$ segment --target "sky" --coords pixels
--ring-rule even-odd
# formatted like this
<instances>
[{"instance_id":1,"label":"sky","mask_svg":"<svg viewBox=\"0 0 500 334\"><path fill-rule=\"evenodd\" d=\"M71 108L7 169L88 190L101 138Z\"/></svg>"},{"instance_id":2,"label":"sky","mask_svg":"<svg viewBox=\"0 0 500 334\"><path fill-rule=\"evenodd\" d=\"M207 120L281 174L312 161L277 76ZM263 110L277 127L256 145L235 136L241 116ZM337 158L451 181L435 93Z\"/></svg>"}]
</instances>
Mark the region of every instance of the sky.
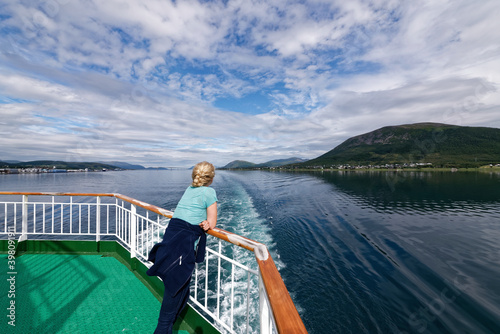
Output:
<instances>
[{"instance_id":1,"label":"sky","mask_svg":"<svg viewBox=\"0 0 500 334\"><path fill-rule=\"evenodd\" d=\"M221 167L234 160L245 160L257 163L292 157L310 159L320 156L350 138L385 126L425 122L500 128L500 2L496 0L420 0L408 1L386 0L220 1L116 0L97 1L91 0L0 0L0 160L121 161L151 167L166 166L189 167L204 159Z\"/></svg>"}]
</instances>

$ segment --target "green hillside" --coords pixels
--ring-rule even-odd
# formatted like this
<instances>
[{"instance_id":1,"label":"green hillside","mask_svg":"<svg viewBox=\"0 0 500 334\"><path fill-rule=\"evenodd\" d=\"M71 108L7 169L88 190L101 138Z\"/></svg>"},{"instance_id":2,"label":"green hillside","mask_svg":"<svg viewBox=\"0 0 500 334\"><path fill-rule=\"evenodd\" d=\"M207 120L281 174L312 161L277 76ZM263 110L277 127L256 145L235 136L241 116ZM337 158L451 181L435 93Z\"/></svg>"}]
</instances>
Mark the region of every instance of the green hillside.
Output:
<instances>
[{"instance_id":1,"label":"green hillside","mask_svg":"<svg viewBox=\"0 0 500 334\"><path fill-rule=\"evenodd\" d=\"M304 162L306 160L299 158L294 157L292 158L284 159L280 159L268 161L264 163L256 164L251 162L240 160L236 160L229 163L225 166L221 169L247 169L258 168L277 167L286 165L291 164Z\"/></svg>"},{"instance_id":2,"label":"green hillside","mask_svg":"<svg viewBox=\"0 0 500 334\"><path fill-rule=\"evenodd\" d=\"M0 168L42 168L51 169L55 167L57 169L83 169L87 168L92 169L114 169L118 167L109 164L93 162L66 162L62 161L42 160L38 160L36 161L21 162L9 163L4 161L0 161Z\"/></svg>"},{"instance_id":3,"label":"green hillside","mask_svg":"<svg viewBox=\"0 0 500 334\"><path fill-rule=\"evenodd\" d=\"M330 151L299 166L304 167L343 165L370 165L431 163L435 167L475 167L492 163L500 163L500 129L483 127L467 127L434 123L418 123L398 126L387 126L371 132L350 138Z\"/></svg>"},{"instance_id":4,"label":"green hillside","mask_svg":"<svg viewBox=\"0 0 500 334\"><path fill-rule=\"evenodd\" d=\"M247 161L239 160L235 160L222 167L222 169L240 169L253 168L257 165L255 164Z\"/></svg>"}]
</instances>

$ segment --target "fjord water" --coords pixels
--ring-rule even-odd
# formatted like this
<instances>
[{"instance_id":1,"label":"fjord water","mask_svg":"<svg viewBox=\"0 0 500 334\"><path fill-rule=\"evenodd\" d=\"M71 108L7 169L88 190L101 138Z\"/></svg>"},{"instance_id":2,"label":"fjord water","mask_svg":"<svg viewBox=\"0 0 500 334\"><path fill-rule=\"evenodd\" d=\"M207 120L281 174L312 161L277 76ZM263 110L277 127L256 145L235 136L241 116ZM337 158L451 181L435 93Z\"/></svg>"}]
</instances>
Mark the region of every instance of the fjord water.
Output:
<instances>
[{"instance_id":1,"label":"fjord water","mask_svg":"<svg viewBox=\"0 0 500 334\"><path fill-rule=\"evenodd\" d=\"M218 171L213 185L219 197L219 227L232 231L267 244L309 332L313 333L500 333L500 172L330 172L296 173L256 171ZM190 180L190 171L184 170L164 171L132 171L97 173L0 175L0 191L116 192L168 209L173 209Z\"/></svg>"}]
</instances>

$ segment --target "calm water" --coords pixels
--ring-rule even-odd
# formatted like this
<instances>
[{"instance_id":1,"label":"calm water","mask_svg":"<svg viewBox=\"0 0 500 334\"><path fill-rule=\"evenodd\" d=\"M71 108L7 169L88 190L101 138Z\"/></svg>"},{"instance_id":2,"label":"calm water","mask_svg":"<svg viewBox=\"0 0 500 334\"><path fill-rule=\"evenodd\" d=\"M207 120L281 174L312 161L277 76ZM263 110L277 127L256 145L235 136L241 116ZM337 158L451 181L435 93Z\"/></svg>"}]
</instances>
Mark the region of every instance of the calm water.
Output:
<instances>
[{"instance_id":1,"label":"calm water","mask_svg":"<svg viewBox=\"0 0 500 334\"><path fill-rule=\"evenodd\" d=\"M500 174L468 172L452 173L379 173L362 172L288 173L253 171L238 172L218 171L213 185L219 196L219 226L262 242L268 245L309 332L313 333L500 333ZM190 171L129 171L123 172L26 175L0 175L0 191L14 191L118 192L172 210L190 181Z\"/></svg>"}]
</instances>

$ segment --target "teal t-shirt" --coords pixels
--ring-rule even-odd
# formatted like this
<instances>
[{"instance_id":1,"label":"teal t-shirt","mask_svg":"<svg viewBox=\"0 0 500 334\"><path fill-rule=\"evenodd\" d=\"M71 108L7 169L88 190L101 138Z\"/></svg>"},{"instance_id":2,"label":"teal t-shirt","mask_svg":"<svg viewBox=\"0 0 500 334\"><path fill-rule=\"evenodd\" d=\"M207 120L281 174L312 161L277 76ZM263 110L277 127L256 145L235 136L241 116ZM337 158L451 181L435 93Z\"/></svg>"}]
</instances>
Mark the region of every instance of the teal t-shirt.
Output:
<instances>
[{"instance_id":1,"label":"teal t-shirt","mask_svg":"<svg viewBox=\"0 0 500 334\"><path fill-rule=\"evenodd\" d=\"M213 188L204 186L197 187L189 186L184 193L175 210L174 211L173 218L179 218L191 224L196 225L207 219L207 213L206 209L211 205L217 201L216 191Z\"/></svg>"}]
</instances>

